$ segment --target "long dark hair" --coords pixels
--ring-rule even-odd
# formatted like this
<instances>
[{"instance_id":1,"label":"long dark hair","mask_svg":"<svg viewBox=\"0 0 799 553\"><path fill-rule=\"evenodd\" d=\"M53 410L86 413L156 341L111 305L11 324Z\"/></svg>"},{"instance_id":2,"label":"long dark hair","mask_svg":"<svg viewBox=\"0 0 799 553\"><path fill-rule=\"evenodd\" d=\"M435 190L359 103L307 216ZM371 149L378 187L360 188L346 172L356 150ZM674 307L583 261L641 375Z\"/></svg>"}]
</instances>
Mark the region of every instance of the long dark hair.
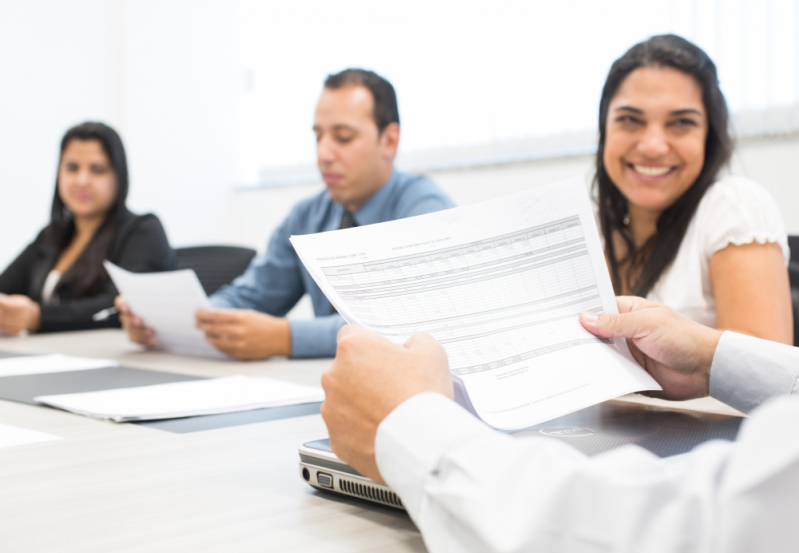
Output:
<instances>
[{"instance_id":1,"label":"long dark hair","mask_svg":"<svg viewBox=\"0 0 799 553\"><path fill-rule=\"evenodd\" d=\"M101 292L109 280L103 264L111 244L123 222L127 211L125 204L129 185L126 155L121 138L115 130L105 124L97 122L87 122L68 129L60 144L59 169L64 152L72 140L97 141L108 158L116 178L116 190L115 199L102 223L76 263L59 280L58 289L68 285L72 288L74 297L85 297L95 295ZM59 253L66 248L74 237L75 229L73 214L65 205L59 193L58 180L57 176L48 235L51 243Z\"/></svg>"},{"instance_id":2,"label":"long dark hair","mask_svg":"<svg viewBox=\"0 0 799 553\"><path fill-rule=\"evenodd\" d=\"M615 292L620 295L622 288L619 266L629 262L626 284L630 294L645 297L675 258L688 226L704 194L717 177L720 170L728 164L733 148L728 128L729 115L725 99L720 89L715 65L704 51L690 42L676 35L659 35L635 45L613 63L603 88L599 112L599 139L593 190L598 191L599 217ZM705 158L702 171L689 189L659 216L655 233L641 246L635 243L625 223L628 212L628 201L609 177L603 162L609 105L621 84L630 73L641 67L666 67L675 69L693 77L701 85L703 103L708 119L708 132L705 145ZM617 259L613 236L615 230L626 243L627 254L621 262ZM638 273L635 283L631 286L631 278Z\"/></svg>"}]
</instances>

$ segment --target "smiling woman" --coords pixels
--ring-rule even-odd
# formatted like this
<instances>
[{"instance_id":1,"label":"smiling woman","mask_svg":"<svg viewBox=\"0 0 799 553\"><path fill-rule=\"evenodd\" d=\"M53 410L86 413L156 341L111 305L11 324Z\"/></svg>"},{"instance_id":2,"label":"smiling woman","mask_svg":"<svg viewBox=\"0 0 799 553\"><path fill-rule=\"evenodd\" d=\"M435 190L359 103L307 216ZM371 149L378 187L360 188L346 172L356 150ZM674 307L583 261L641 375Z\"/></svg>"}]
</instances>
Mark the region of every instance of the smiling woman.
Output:
<instances>
[{"instance_id":1,"label":"smiling woman","mask_svg":"<svg viewBox=\"0 0 799 553\"><path fill-rule=\"evenodd\" d=\"M84 123L69 130L62 140L58 173L50 223L39 235L0 276L0 332L13 335L22 332L76 330L120 325L116 316L95 322L93 315L112 306L117 293L103 266L105 259L134 272L153 272L171 269L174 256L159 220L153 215L135 216L125 206L128 190L128 173L125 152L119 135L103 123Z\"/></svg>"},{"instance_id":2,"label":"smiling woman","mask_svg":"<svg viewBox=\"0 0 799 553\"><path fill-rule=\"evenodd\" d=\"M776 203L761 186L743 177L718 176L729 161L733 148L728 129L728 114L725 100L720 90L715 65L701 49L676 35L662 35L636 45L613 64L604 87L600 104L600 138L596 163L595 189L598 193L598 217L605 243L606 255L616 293L637 295L666 304L701 324L792 344L793 335L790 293L786 267L789 257L785 229Z\"/></svg>"}]
</instances>

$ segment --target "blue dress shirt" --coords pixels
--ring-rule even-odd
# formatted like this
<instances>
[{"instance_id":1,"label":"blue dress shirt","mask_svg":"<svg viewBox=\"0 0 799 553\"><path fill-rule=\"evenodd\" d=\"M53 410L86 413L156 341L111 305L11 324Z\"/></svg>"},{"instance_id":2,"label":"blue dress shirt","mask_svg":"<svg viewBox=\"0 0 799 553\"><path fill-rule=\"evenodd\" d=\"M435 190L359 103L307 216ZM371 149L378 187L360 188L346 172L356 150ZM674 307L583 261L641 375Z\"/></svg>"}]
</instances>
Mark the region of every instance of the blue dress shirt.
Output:
<instances>
[{"instance_id":1,"label":"blue dress shirt","mask_svg":"<svg viewBox=\"0 0 799 553\"><path fill-rule=\"evenodd\" d=\"M325 190L297 204L271 237L265 254L255 258L243 274L211 296L210 300L212 307L252 309L283 318L306 293L310 294L316 318L309 320L290 320L292 357L331 357L335 355L337 331L346 323L334 310L332 306L304 267L289 240L290 236L337 230L340 225L344 207L333 202ZM411 175L395 171L389 179L354 215L355 222L361 226L419 215L454 207L453 203L429 177Z\"/></svg>"}]
</instances>

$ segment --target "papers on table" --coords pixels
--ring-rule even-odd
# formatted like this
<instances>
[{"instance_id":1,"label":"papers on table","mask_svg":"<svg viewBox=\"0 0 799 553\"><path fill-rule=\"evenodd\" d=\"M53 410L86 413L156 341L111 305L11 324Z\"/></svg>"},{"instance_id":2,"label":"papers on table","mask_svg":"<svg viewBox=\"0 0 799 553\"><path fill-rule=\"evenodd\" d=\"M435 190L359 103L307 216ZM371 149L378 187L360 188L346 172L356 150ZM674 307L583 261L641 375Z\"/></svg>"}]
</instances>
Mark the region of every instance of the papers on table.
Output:
<instances>
[{"instance_id":1,"label":"papers on table","mask_svg":"<svg viewBox=\"0 0 799 553\"><path fill-rule=\"evenodd\" d=\"M203 333L196 327L195 312L200 309L206 309L210 307L207 297L194 271L190 269L169 272L151 273L131 273L107 261L104 264L115 285L135 313L144 320L146 324L156 331L156 338L163 349L177 353L202 356L225 357L206 341Z\"/></svg>"},{"instance_id":2,"label":"papers on table","mask_svg":"<svg viewBox=\"0 0 799 553\"><path fill-rule=\"evenodd\" d=\"M86 416L120 422L125 421L150 420L224 413L324 401L324 394L321 388L301 385L263 377L250 377L238 375L229 377L95 392L44 396L34 398L38 402Z\"/></svg>"},{"instance_id":3,"label":"papers on table","mask_svg":"<svg viewBox=\"0 0 799 553\"><path fill-rule=\"evenodd\" d=\"M36 431L29 430L8 425L0 424L0 448L7 447L58 440L62 439L61 437Z\"/></svg>"},{"instance_id":4,"label":"papers on table","mask_svg":"<svg viewBox=\"0 0 799 553\"><path fill-rule=\"evenodd\" d=\"M624 340L600 340L585 330L577 317L582 310L617 313L617 307L593 213L583 180L578 178L481 203L396 221L312 235L290 237L305 266L336 309L348 322L358 323L400 344L419 330L432 334L447 351L451 370L464 404L490 425L509 430L527 427L633 391L660 389L656 382L632 359Z\"/></svg>"},{"instance_id":5,"label":"papers on table","mask_svg":"<svg viewBox=\"0 0 799 553\"><path fill-rule=\"evenodd\" d=\"M112 360L84 358L58 354L50 354L52 355L23 356L7 358L0 358L0 377L74 371L96 369L119 366L117 362Z\"/></svg>"}]
</instances>

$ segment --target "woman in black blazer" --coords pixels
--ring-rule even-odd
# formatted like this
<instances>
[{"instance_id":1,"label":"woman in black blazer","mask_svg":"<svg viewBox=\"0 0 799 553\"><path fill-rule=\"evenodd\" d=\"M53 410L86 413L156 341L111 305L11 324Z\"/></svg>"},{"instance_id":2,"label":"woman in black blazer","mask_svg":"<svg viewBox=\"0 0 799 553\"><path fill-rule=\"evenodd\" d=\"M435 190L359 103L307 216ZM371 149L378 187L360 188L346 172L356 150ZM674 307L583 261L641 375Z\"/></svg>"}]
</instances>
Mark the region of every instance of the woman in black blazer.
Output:
<instances>
[{"instance_id":1,"label":"woman in black blazer","mask_svg":"<svg viewBox=\"0 0 799 553\"><path fill-rule=\"evenodd\" d=\"M30 332L49 332L121 326L116 315L97 321L93 321L93 315L112 306L118 293L103 266L104 259L132 272L157 272L173 268L174 256L160 221L153 215L134 216L125 206L128 190L128 175L125 151L119 136L113 129L101 123L85 123L70 129L63 138L50 224L40 234L0 276L0 332L14 335L26 330Z\"/></svg>"}]
</instances>

